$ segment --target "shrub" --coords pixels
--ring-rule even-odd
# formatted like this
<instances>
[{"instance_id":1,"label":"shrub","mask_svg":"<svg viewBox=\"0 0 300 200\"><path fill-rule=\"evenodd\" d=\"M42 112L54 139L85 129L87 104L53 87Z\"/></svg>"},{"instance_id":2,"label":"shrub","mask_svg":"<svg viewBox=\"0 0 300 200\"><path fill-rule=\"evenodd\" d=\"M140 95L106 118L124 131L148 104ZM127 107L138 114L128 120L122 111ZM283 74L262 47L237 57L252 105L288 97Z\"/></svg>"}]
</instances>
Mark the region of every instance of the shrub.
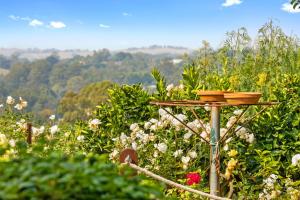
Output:
<instances>
[{"instance_id":1,"label":"shrub","mask_svg":"<svg viewBox=\"0 0 300 200\"><path fill-rule=\"evenodd\" d=\"M98 156L96 155L77 155L70 157L58 154L52 154L44 158L29 156L12 160L8 162L0 162L0 173L2 174L0 178L0 198L3 199L105 199L109 200L114 199L124 200L135 199L139 200L146 199L153 199L162 198L162 194L157 186L149 181L143 179L145 177L133 176L129 169L122 169L123 175L120 175L118 167L114 164L108 163L105 155Z\"/></svg>"}]
</instances>

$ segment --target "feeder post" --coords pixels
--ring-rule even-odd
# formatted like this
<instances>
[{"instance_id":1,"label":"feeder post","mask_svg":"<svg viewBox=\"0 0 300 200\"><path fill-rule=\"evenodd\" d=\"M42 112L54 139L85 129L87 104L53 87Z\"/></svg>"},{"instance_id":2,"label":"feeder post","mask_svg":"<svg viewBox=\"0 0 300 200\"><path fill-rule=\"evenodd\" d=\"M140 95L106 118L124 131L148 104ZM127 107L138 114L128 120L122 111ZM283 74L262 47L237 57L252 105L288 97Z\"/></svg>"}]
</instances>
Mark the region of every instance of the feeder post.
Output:
<instances>
[{"instance_id":1,"label":"feeder post","mask_svg":"<svg viewBox=\"0 0 300 200\"><path fill-rule=\"evenodd\" d=\"M216 106L212 106L211 109L211 123L210 144L210 194L218 196L220 187L219 184L219 169L220 165L219 150L219 146L218 142L220 138L220 107Z\"/></svg>"}]
</instances>

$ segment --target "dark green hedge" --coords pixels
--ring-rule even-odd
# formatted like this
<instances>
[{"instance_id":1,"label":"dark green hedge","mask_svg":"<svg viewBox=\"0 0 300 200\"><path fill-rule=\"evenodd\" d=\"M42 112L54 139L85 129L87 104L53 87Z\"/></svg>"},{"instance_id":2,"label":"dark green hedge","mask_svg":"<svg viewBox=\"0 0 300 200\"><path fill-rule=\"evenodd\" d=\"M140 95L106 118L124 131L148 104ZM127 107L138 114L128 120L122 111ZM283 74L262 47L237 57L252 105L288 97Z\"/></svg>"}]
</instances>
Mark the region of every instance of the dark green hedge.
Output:
<instances>
[{"instance_id":1,"label":"dark green hedge","mask_svg":"<svg viewBox=\"0 0 300 200\"><path fill-rule=\"evenodd\" d=\"M85 156L81 155L72 157L68 157L56 154L53 154L46 158L30 157L0 163L0 199L89 199L117 200L134 199L140 200L145 199L162 199L161 193L158 187L151 182L146 180L139 176L132 176L130 170L123 169L123 175L120 175L118 167L112 163L108 163L105 155L99 156Z\"/></svg>"}]
</instances>

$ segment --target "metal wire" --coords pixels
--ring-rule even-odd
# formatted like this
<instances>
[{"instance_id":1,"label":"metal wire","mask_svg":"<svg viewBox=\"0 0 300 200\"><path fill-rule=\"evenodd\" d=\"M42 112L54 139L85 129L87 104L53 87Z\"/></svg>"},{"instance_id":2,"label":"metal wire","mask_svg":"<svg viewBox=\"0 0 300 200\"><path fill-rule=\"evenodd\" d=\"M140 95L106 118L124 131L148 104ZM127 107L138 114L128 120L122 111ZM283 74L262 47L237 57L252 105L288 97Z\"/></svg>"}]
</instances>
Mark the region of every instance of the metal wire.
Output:
<instances>
[{"instance_id":1,"label":"metal wire","mask_svg":"<svg viewBox=\"0 0 300 200\"><path fill-rule=\"evenodd\" d=\"M226 198L213 195L197 190L194 189L187 186L183 185L180 184L165 178L154 173L148 170L138 166L130 162L131 159L125 159L125 161L126 163L123 164L127 164L130 167L151 177L157 180L165 183L174 187L194 193L202 196L207 197L211 199L220 200L231 200L228 198Z\"/></svg>"}]
</instances>

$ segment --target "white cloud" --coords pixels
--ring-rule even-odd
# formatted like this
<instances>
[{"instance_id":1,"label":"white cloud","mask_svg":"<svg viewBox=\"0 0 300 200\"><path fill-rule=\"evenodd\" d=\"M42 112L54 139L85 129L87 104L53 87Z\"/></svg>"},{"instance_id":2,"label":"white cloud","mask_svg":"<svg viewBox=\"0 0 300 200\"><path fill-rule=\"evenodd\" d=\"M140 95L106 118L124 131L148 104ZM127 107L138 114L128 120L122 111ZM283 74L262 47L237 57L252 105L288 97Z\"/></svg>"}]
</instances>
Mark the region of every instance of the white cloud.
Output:
<instances>
[{"instance_id":1,"label":"white cloud","mask_svg":"<svg viewBox=\"0 0 300 200\"><path fill-rule=\"evenodd\" d=\"M28 21L32 20L28 17L22 17L14 15L9 15L8 17L13 20L16 21L22 20L23 21Z\"/></svg>"},{"instance_id":2,"label":"white cloud","mask_svg":"<svg viewBox=\"0 0 300 200\"><path fill-rule=\"evenodd\" d=\"M20 17L20 20L26 21L30 21L32 19L28 17Z\"/></svg>"},{"instance_id":3,"label":"white cloud","mask_svg":"<svg viewBox=\"0 0 300 200\"><path fill-rule=\"evenodd\" d=\"M123 12L122 15L126 17L128 16L132 16L132 14L125 12Z\"/></svg>"},{"instance_id":4,"label":"white cloud","mask_svg":"<svg viewBox=\"0 0 300 200\"><path fill-rule=\"evenodd\" d=\"M19 16L11 15L9 15L9 18L15 21L17 21L21 18Z\"/></svg>"},{"instance_id":5,"label":"white cloud","mask_svg":"<svg viewBox=\"0 0 300 200\"><path fill-rule=\"evenodd\" d=\"M59 21L51 21L50 23L50 27L52 28L59 29L67 27L66 26L63 22Z\"/></svg>"},{"instance_id":6,"label":"white cloud","mask_svg":"<svg viewBox=\"0 0 300 200\"><path fill-rule=\"evenodd\" d=\"M102 28L110 28L111 26L103 24L100 24L98 25Z\"/></svg>"},{"instance_id":7,"label":"white cloud","mask_svg":"<svg viewBox=\"0 0 300 200\"><path fill-rule=\"evenodd\" d=\"M33 20L29 22L29 25L34 27L37 26L42 26L44 23L43 22L36 19L33 19Z\"/></svg>"},{"instance_id":8,"label":"white cloud","mask_svg":"<svg viewBox=\"0 0 300 200\"><path fill-rule=\"evenodd\" d=\"M284 3L283 5L282 3L282 8L280 8L284 11L291 13L300 13L300 7L298 7L294 9L293 7L294 6L289 3Z\"/></svg>"},{"instance_id":9,"label":"white cloud","mask_svg":"<svg viewBox=\"0 0 300 200\"><path fill-rule=\"evenodd\" d=\"M240 0L226 0L222 5L223 7L227 7L240 4L243 2Z\"/></svg>"}]
</instances>

